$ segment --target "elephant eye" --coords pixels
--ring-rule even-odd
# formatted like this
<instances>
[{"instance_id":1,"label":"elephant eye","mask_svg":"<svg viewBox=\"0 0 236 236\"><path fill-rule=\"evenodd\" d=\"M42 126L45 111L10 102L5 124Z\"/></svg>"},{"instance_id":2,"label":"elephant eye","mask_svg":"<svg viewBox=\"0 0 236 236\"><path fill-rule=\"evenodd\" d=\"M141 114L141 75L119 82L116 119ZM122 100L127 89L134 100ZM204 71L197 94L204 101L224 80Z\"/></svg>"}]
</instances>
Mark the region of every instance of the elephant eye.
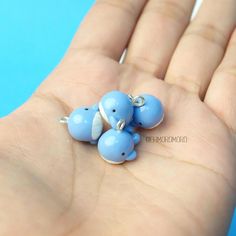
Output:
<instances>
[{"instance_id":1,"label":"elephant eye","mask_svg":"<svg viewBox=\"0 0 236 236\"><path fill-rule=\"evenodd\" d=\"M86 110L90 110L87 108L83 109Z\"/></svg>"},{"instance_id":2,"label":"elephant eye","mask_svg":"<svg viewBox=\"0 0 236 236\"><path fill-rule=\"evenodd\" d=\"M114 109L111 111L114 113L117 111Z\"/></svg>"},{"instance_id":3,"label":"elephant eye","mask_svg":"<svg viewBox=\"0 0 236 236\"><path fill-rule=\"evenodd\" d=\"M122 155L123 156L126 154L123 152Z\"/></svg>"},{"instance_id":4,"label":"elephant eye","mask_svg":"<svg viewBox=\"0 0 236 236\"><path fill-rule=\"evenodd\" d=\"M139 122L139 125L142 126L143 125L142 122Z\"/></svg>"}]
</instances>

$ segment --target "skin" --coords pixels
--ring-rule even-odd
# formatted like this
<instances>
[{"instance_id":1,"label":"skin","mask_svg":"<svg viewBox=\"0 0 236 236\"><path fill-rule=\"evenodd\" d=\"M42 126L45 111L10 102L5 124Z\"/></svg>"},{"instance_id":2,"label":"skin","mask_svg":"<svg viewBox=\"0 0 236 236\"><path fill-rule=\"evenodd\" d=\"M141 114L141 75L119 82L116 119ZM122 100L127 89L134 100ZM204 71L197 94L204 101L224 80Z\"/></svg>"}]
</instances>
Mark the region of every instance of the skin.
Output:
<instances>
[{"instance_id":1,"label":"skin","mask_svg":"<svg viewBox=\"0 0 236 236\"><path fill-rule=\"evenodd\" d=\"M78 31L65 57L62 61L26 104L0 121L0 235L62 236L103 236L132 235L219 236L226 235L235 205L236 175L236 92L236 32L234 33L236 18L236 0L206 0L196 18L189 25L189 19L194 2L190 0L149 0L100 0L95 4ZM143 141L137 148L138 160L117 166L107 164L98 155L96 147L73 141L66 128L57 121L78 106L94 104L107 92L116 89L133 94L150 93L160 98L165 108L165 120L159 127L150 131L142 131ZM187 136L187 142L146 142L146 136L154 137L173 136ZM128 53L122 66L118 62L123 51L128 46Z\"/></svg>"}]
</instances>

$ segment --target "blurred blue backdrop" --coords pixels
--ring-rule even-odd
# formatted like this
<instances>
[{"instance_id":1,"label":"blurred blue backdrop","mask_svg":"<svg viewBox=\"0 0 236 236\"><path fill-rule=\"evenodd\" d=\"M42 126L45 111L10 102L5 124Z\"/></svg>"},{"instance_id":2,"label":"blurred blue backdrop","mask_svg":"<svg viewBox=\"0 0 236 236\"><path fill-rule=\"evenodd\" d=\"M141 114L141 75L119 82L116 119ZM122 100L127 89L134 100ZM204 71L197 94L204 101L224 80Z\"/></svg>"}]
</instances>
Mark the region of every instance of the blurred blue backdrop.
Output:
<instances>
[{"instance_id":1,"label":"blurred blue backdrop","mask_svg":"<svg viewBox=\"0 0 236 236\"><path fill-rule=\"evenodd\" d=\"M94 0L40 0L36 1L26 0L0 0L0 118L8 114L27 100L37 87L59 62L63 56L74 34L82 19L94 2ZM235 216L228 236L236 236L236 216Z\"/></svg>"},{"instance_id":2,"label":"blurred blue backdrop","mask_svg":"<svg viewBox=\"0 0 236 236\"><path fill-rule=\"evenodd\" d=\"M9 113L24 102L32 93L53 68L58 64L69 44L79 24L89 8L93 5L94 0L40 0L36 1L26 0L0 0L0 117Z\"/></svg>"}]
</instances>

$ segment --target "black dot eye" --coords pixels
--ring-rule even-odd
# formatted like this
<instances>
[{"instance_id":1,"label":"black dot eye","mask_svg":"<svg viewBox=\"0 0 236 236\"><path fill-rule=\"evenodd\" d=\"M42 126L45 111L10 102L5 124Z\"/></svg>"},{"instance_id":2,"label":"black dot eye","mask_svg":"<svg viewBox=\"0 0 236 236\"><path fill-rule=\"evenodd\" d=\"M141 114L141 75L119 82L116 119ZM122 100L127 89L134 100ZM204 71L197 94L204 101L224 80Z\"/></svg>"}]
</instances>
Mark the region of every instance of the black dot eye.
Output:
<instances>
[{"instance_id":1,"label":"black dot eye","mask_svg":"<svg viewBox=\"0 0 236 236\"><path fill-rule=\"evenodd\" d=\"M112 112L115 113L116 111L116 109L113 109Z\"/></svg>"},{"instance_id":2,"label":"black dot eye","mask_svg":"<svg viewBox=\"0 0 236 236\"><path fill-rule=\"evenodd\" d=\"M122 155L123 156L126 154L123 152Z\"/></svg>"},{"instance_id":3,"label":"black dot eye","mask_svg":"<svg viewBox=\"0 0 236 236\"><path fill-rule=\"evenodd\" d=\"M90 110L87 108L83 109L86 110Z\"/></svg>"},{"instance_id":4,"label":"black dot eye","mask_svg":"<svg viewBox=\"0 0 236 236\"><path fill-rule=\"evenodd\" d=\"M142 126L143 125L142 122L139 122L139 125Z\"/></svg>"}]
</instances>

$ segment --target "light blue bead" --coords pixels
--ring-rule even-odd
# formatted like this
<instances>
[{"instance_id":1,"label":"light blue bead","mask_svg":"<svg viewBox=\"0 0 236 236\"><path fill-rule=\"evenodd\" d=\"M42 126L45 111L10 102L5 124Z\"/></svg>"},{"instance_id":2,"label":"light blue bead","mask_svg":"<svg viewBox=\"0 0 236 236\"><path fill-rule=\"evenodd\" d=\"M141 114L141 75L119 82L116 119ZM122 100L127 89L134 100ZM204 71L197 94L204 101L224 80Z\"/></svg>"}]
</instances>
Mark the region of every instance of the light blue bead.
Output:
<instances>
[{"instance_id":1,"label":"light blue bead","mask_svg":"<svg viewBox=\"0 0 236 236\"><path fill-rule=\"evenodd\" d=\"M163 106L159 99L151 95L150 95L144 94L146 95L140 95L143 96L145 100L145 104L143 106L134 108L134 113L133 122L134 126L141 127L146 129L150 129L155 127L161 123L164 117L164 111Z\"/></svg>"},{"instance_id":2,"label":"light blue bead","mask_svg":"<svg viewBox=\"0 0 236 236\"><path fill-rule=\"evenodd\" d=\"M102 116L106 122L110 124L113 129L116 129L117 122L120 120L124 120L126 125L127 125L132 121L134 109L133 105L128 95L119 91L113 91L104 95L101 100L99 104L99 109Z\"/></svg>"},{"instance_id":3,"label":"light blue bead","mask_svg":"<svg viewBox=\"0 0 236 236\"><path fill-rule=\"evenodd\" d=\"M120 164L126 161L130 161L136 159L137 154L134 150L135 143L135 139L138 137L133 137L133 135L125 131L120 131L112 129L110 129L101 136L98 142L98 149L101 157L106 161L112 164Z\"/></svg>"},{"instance_id":4,"label":"light blue bead","mask_svg":"<svg viewBox=\"0 0 236 236\"><path fill-rule=\"evenodd\" d=\"M98 139L101 135L103 130L103 124L101 116L98 109L98 106L94 105L96 106L90 107L82 107L77 109L71 113L68 119L68 129L71 136L75 139L79 141L83 141L93 143L91 144L96 144Z\"/></svg>"}]
</instances>

